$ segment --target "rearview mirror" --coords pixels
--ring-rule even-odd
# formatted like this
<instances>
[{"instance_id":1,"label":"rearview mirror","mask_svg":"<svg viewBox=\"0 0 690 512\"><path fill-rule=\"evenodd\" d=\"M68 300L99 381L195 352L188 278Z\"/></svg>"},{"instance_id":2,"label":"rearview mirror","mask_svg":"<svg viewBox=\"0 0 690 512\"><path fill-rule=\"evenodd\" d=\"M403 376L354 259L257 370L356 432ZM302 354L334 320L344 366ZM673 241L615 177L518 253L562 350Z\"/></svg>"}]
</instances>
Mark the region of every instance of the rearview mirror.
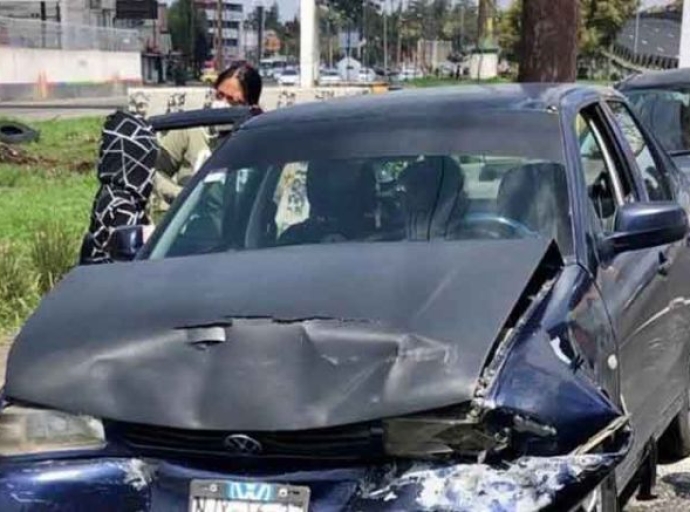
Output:
<instances>
[{"instance_id":1,"label":"rearview mirror","mask_svg":"<svg viewBox=\"0 0 690 512\"><path fill-rule=\"evenodd\" d=\"M144 244L144 227L140 225L134 226L125 226L116 228L112 234L108 248L111 258L115 261L129 261L133 260L138 252Z\"/></svg>"},{"instance_id":2,"label":"rearview mirror","mask_svg":"<svg viewBox=\"0 0 690 512\"><path fill-rule=\"evenodd\" d=\"M606 247L613 255L636 250L664 245L684 239L688 233L688 217L684 209L675 202L665 201L658 201L654 202L626 204L619 208L616 214L614 233L605 238Z\"/></svg>"}]
</instances>

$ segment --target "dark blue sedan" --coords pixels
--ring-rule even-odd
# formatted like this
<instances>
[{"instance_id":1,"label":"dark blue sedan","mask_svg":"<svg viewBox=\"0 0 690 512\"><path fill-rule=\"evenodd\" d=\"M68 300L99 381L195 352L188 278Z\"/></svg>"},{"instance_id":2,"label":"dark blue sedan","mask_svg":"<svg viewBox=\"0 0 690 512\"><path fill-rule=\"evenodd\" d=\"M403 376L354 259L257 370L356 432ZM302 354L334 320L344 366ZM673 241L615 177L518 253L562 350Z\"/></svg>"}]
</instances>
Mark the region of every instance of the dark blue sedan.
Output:
<instances>
[{"instance_id":1,"label":"dark blue sedan","mask_svg":"<svg viewBox=\"0 0 690 512\"><path fill-rule=\"evenodd\" d=\"M414 91L301 106L264 114L244 124L208 159L143 248L133 247L139 227L119 230L112 247L115 259L137 251L134 260L75 268L45 299L21 331L11 351L0 421L0 510L199 511L435 511L614 510L636 490L650 494L658 452L681 457L690 451L688 415L690 268L687 184L651 135L638 122L623 97L612 90L577 86L511 85Z\"/></svg>"}]
</instances>

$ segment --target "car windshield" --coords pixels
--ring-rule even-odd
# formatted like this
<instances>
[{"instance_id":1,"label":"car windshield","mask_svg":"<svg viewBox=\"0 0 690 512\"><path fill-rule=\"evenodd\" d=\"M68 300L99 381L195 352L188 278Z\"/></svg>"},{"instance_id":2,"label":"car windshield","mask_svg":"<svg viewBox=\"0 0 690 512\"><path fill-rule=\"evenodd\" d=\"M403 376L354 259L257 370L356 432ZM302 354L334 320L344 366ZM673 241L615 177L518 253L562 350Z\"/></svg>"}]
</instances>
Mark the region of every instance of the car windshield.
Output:
<instances>
[{"instance_id":1,"label":"car windshield","mask_svg":"<svg viewBox=\"0 0 690 512\"><path fill-rule=\"evenodd\" d=\"M480 121L493 131L488 135L476 127L463 138L463 130L420 127L412 131L413 143L394 130L373 134L346 127L347 122L331 123L336 133L317 125L316 132L249 130L230 139L224 151L218 151L158 232L146 252L150 259L208 253L330 243L374 243L441 240L465 242L471 241L539 237L556 240L564 255L572 252L572 235L566 174L556 116L548 124L515 134L508 118L496 126L488 116Z\"/></svg>"},{"instance_id":2,"label":"car windshield","mask_svg":"<svg viewBox=\"0 0 690 512\"><path fill-rule=\"evenodd\" d=\"M666 150L672 152L683 152L690 151L690 88L680 87L672 89L658 89L636 90L625 93L635 108L640 118L655 134Z\"/></svg>"}]
</instances>

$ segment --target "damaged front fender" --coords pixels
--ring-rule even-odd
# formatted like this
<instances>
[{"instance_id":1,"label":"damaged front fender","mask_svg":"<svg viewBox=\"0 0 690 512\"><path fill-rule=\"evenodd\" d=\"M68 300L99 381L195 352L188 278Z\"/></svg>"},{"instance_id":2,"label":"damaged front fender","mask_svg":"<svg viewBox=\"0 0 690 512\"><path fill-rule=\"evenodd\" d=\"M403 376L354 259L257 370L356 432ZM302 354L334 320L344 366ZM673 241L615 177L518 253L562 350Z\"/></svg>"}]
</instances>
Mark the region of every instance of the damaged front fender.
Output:
<instances>
[{"instance_id":1,"label":"damaged front fender","mask_svg":"<svg viewBox=\"0 0 690 512\"><path fill-rule=\"evenodd\" d=\"M498 467L481 464L471 464L436 467L419 465L401 474L390 476L383 486L367 490L356 500L353 511L399 511L404 502L405 510L463 512L508 512L550 510L566 511L575 507L608 475L624 456L625 449L616 453L549 457L524 457L502 467Z\"/></svg>"}]
</instances>

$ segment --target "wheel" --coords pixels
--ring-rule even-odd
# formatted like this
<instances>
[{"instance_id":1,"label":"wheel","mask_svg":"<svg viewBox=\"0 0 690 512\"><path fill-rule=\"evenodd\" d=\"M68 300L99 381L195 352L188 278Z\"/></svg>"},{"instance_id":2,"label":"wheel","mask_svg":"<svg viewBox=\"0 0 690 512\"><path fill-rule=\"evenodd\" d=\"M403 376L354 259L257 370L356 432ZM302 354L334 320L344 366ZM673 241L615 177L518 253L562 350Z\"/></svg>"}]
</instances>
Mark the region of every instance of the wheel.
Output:
<instances>
[{"instance_id":1,"label":"wheel","mask_svg":"<svg viewBox=\"0 0 690 512\"><path fill-rule=\"evenodd\" d=\"M660 455L665 459L672 460L678 460L690 455L690 395L686 393L681 409L662 436L659 440L658 445Z\"/></svg>"},{"instance_id":2,"label":"wheel","mask_svg":"<svg viewBox=\"0 0 690 512\"><path fill-rule=\"evenodd\" d=\"M0 142L8 144L18 144L36 141L39 139L39 132L22 123L11 121L0 121Z\"/></svg>"}]
</instances>

